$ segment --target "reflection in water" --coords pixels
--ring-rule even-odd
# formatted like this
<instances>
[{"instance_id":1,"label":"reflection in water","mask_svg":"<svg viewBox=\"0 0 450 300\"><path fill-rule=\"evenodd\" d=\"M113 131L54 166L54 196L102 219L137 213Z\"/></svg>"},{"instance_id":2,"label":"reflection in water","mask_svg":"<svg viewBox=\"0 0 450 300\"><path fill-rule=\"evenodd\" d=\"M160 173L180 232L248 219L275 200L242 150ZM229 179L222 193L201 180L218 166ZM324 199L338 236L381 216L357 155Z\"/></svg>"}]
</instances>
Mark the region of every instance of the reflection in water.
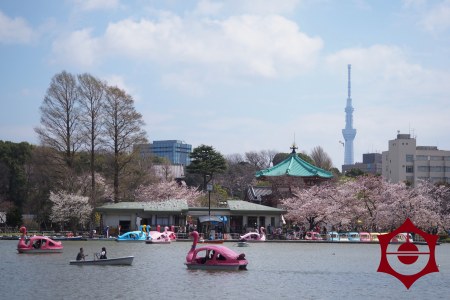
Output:
<instances>
[{"instance_id":1,"label":"reflection in water","mask_svg":"<svg viewBox=\"0 0 450 300\"><path fill-rule=\"evenodd\" d=\"M209 299L213 298L228 299L332 299L365 298L402 299L417 298L444 299L448 296L450 277L450 245L444 244L436 247L436 260L440 267L440 272L427 275L415 282L409 291L395 278L386 274L377 272L381 253L379 245L355 244L277 243L253 243L247 248L238 247L232 242L223 244L239 253L244 252L249 261L248 271L214 271L188 270L184 264L186 254L192 244L185 242L176 242L164 245L156 245L141 243L119 243L112 241L64 241L64 252L59 254L39 254L33 255L17 254L16 247L18 241L0 241L0 249L2 256L0 263L0 291L11 299L41 299L53 297L60 299L91 299L95 298L120 299ZM69 261L74 259L81 246L89 258L101 249L104 245L110 257L134 255L133 266L77 266L69 265Z\"/></svg>"}]
</instances>

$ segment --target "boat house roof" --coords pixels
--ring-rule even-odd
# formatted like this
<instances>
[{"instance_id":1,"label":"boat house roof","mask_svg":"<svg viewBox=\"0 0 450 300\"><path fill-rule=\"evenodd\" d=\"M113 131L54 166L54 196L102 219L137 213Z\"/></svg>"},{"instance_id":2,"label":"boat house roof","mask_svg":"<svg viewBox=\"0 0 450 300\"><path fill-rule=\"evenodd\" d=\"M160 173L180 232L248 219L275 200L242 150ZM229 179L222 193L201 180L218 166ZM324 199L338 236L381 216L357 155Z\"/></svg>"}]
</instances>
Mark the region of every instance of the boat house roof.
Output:
<instances>
[{"instance_id":1,"label":"boat house roof","mask_svg":"<svg viewBox=\"0 0 450 300\"><path fill-rule=\"evenodd\" d=\"M112 212L121 212L125 211L142 212L165 213L175 213L208 212L208 207L188 207L186 200L169 200L164 202L122 202L104 205L96 208L96 211L105 213ZM231 215L244 213L254 213L279 214L285 213L286 211L282 209L267 206L248 202L241 200L227 200L226 206L222 207L211 207L211 212L218 211L223 213L228 211Z\"/></svg>"},{"instance_id":2,"label":"boat house roof","mask_svg":"<svg viewBox=\"0 0 450 300\"><path fill-rule=\"evenodd\" d=\"M180 212L184 210L188 210L187 200L174 200L170 200L162 202L123 202L108 204L101 206L96 208L96 211L102 212L121 211L127 211L134 210L132 211L155 212Z\"/></svg>"},{"instance_id":3,"label":"boat house roof","mask_svg":"<svg viewBox=\"0 0 450 300\"><path fill-rule=\"evenodd\" d=\"M255 176L258 178L267 177L287 176L309 178L331 179L333 176L331 172L326 171L307 162L301 159L297 154L294 149L290 155L284 160L278 164L272 167L256 172Z\"/></svg>"}]
</instances>

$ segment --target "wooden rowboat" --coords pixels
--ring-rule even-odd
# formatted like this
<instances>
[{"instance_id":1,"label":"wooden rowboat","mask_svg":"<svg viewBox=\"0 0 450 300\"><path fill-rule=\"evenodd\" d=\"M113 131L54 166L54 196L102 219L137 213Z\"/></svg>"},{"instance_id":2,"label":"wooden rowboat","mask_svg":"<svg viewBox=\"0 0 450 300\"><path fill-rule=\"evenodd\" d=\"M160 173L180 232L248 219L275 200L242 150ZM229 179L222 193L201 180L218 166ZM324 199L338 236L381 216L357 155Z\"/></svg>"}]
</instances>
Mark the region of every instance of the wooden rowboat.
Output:
<instances>
[{"instance_id":1,"label":"wooden rowboat","mask_svg":"<svg viewBox=\"0 0 450 300\"><path fill-rule=\"evenodd\" d=\"M78 261L74 260L70 261L70 265L131 265L134 258L134 256L126 256L128 257L123 257L104 259L84 260L80 260Z\"/></svg>"}]
</instances>

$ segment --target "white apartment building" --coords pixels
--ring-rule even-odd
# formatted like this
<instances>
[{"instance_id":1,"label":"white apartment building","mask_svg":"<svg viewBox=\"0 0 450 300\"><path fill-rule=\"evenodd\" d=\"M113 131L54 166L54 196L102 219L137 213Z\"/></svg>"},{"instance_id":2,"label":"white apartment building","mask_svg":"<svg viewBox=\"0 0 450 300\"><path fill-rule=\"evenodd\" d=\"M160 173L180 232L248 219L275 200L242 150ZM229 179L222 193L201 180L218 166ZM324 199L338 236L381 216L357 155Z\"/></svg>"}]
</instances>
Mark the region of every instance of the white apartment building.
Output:
<instances>
[{"instance_id":1,"label":"white apartment building","mask_svg":"<svg viewBox=\"0 0 450 300\"><path fill-rule=\"evenodd\" d=\"M416 138L411 138L410 134L402 134L398 133L396 140L389 140L389 150L382 152L382 177L392 183L407 181L414 185L419 180L428 180L433 183L442 182L450 183L450 151L438 150L437 146L416 146Z\"/></svg>"}]
</instances>

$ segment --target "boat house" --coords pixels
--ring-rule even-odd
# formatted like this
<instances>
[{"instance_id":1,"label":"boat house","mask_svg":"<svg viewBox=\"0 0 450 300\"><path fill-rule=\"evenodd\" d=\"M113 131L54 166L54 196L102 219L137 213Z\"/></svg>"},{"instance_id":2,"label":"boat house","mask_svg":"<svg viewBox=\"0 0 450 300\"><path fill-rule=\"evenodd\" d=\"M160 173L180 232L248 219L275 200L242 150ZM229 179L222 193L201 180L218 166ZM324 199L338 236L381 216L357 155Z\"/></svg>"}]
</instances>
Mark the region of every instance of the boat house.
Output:
<instances>
[{"instance_id":1,"label":"boat house","mask_svg":"<svg viewBox=\"0 0 450 300\"><path fill-rule=\"evenodd\" d=\"M107 204L96 208L96 212L100 213L103 228L109 227L114 232L120 228L121 233L134 230L138 230L141 225L150 225L153 230L157 230L159 225L160 231L166 226L170 227L173 226L176 232L184 232L195 229L201 232L206 231L205 225L208 224L209 229L214 228L219 232L228 233L237 233L241 234L255 229L261 227L281 227L283 222L282 215L287 212L283 209L271 207L240 200L229 200L221 207L215 207L210 209L207 207L188 207L186 200L170 200L163 202L123 202Z\"/></svg>"}]
</instances>

